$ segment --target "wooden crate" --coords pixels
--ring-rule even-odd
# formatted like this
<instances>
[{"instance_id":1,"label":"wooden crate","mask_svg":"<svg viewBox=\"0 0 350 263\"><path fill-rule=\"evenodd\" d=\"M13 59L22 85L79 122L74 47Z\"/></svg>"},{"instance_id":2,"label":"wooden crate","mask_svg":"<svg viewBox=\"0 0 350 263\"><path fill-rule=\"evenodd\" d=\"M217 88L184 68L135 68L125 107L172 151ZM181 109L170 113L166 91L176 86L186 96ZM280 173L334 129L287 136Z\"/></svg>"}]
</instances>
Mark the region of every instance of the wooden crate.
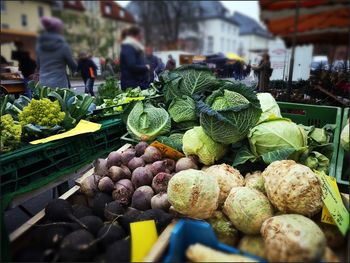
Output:
<instances>
[{"instance_id":1,"label":"wooden crate","mask_svg":"<svg viewBox=\"0 0 350 263\"><path fill-rule=\"evenodd\" d=\"M17 229L10 234L9 237L11 244L12 250L12 254L16 254L26 247L31 243L30 237L30 233L34 225L41 223L45 216L45 211L43 209ZM150 262L154 262L159 260L163 254L169 242L171 232L177 222L174 221L165 229L159 237L158 240L150 252L145 259L145 261ZM76 185L58 198L68 201L73 204L79 199L86 198L87 200L86 196L80 193L80 186L84 180L93 175L94 169L92 168L75 181ZM117 150L118 152L122 152L131 147L131 144L126 144Z\"/></svg>"}]
</instances>

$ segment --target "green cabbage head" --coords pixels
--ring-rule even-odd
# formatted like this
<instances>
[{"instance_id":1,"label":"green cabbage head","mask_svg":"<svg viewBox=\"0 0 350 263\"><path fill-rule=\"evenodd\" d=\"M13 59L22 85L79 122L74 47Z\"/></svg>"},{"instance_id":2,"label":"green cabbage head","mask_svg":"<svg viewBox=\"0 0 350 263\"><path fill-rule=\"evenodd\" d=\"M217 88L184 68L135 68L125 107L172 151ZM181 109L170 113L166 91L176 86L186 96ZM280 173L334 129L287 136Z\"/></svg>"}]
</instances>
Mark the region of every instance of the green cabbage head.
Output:
<instances>
[{"instance_id":1,"label":"green cabbage head","mask_svg":"<svg viewBox=\"0 0 350 263\"><path fill-rule=\"evenodd\" d=\"M343 128L343 129L341 133L341 137L340 139L341 145L344 149L345 151L349 151L349 123Z\"/></svg>"},{"instance_id":2,"label":"green cabbage head","mask_svg":"<svg viewBox=\"0 0 350 263\"><path fill-rule=\"evenodd\" d=\"M215 91L206 99L205 103L201 102L197 103L200 114L200 124L208 135L215 141L226 144L235 143L245 138L251 128L255 126L259 119L261 112L260 103L252 89L243 85L238 85L227 81L220 89Z\"/></svg>"},{"instance_id":3,"label":"green cabbage head","mask_svg":"<svg viewBox=\"0 0 350 263\"><path fill-rule=\"evenodd\" d=\"M168 113L165 109L161 108L154 107L152 104L148 103L143 104L142 102L138 102L131 111L127 119L127 129L131 136L138 140L147 141L151 141L160 135L166 134L170 132L171 126L171 121L170 117Z\"/></svg>"},{"instance_id":4,"label":"green cabbage head","mask_svg":"<svg viewBox=\"0 0 350 263\"><path fill-rule=\"evenodd\" d=\"M289 149L297 151L307 146L307 136L303 128L288 119L282 118L277 118L268 120L259 124L250 130L248 137L249 142L251 151L255 156L259 156L270 153L278 153L278 151L287 150Z\"/></svg>"},{"instance_id":5,"label":"green cabbage head","mask_svg":"<svg viewBox=\"0 0 350 263\"><path fill-rule=\"evenodd\" d=\"M270 118L275 118L279 117L280 118L282 117L279 106L278 105L273 96L269 93L258 93L257 96L260 102L262 113L259 119L259 123L264 121Z\"/></svg>"},{"instance_id":6,"label":"green cabbage head","mask_svg":"<svg viewBox=\"0 0 350 263\"><path fill-rule=\"evenodd\" d=\"M204 131L202 127L198 126L189 130L184 134L183 139L183 151L186 156L191 155L198 155L200 162L206 165L210 165L215 163L215 162L223 157L227 149L226 145L213 141Z\"/></svg>"}]
</instances>

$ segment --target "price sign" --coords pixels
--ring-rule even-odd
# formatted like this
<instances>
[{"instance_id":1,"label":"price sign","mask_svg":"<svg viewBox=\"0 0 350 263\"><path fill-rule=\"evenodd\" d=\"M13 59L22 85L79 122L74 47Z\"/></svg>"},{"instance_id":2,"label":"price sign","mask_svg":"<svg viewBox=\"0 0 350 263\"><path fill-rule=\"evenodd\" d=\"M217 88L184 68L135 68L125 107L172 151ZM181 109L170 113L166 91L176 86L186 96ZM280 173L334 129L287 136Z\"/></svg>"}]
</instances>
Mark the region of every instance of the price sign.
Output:
<instances>
[{"instance_id":1,"label":"price sign","mask_svg":"<svg viewBox=\"0 0 350 263\"><path fill-rule=\"evenodd\" d=\"M341 233L345 236L349 226L349 213L343 203L340 195L338 191L334 188L331 177L327 176L325 173L321 172L322 173L317 173L321 181L322 193L322 198L325 205L331 217L334 221L338 227ZM325 214L325 220L329 220Z\"/></svg>"}]
</instances>

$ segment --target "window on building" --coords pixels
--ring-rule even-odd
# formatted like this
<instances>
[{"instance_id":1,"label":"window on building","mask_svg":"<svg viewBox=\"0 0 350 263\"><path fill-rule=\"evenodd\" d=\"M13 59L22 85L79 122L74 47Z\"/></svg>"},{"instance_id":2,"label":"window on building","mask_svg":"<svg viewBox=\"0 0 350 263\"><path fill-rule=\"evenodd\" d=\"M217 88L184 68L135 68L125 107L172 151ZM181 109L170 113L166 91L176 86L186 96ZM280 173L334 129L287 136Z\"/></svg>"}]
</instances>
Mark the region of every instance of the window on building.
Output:
<instances>
[{"instance_id":1,"label":"window on building","mask_svg":"<svg viewBox=\"0 0 350 263\"><path fill-rule=\"evenodd\" d=\"M213 36L208 36L207 52L209 53L213 53L213 51L214 41Z\"/></svg>"},{"instance_id":2,"label":"window on building","mask_svg":"<svg viewBox=\"0 0 350 263\"><path fill-rule=\"evenodd\" d=\"M224 39L225 38L221 37L221 49L223 52L224 48Z\"/></svg>"},{"instance_id":3,"label":"window on building","mask_svg":"<svg viewBox=\"0 0 350 263\"><path fill-rule=\"evenodd\" d=\"M125 11L124 10L120 10L119 14L121 18L124 18L125 16Z\"/></svg>"},{"instance_id":4,"label":"window on building","mask_svg":"<svg viewBox=\"0 0 350 263\"><path fill-rule=\"evenodd\" d=\"M111 14L112 13L112 9L110 5L106 5L105 8L106 15L107 14Z\"/></svg>"},{"instance_id":5,"label":"window on building","mask_svg":"<svg viewBox=\"0 0 350 263\"><path fill-rule=\"evenodd\" d=\"M9 29L9 25L7 24L1 24L1 28L4 29Z\"/></svg>"},{"instance_id":6,"label":"window on building","mask_svg":"<svg viewBox=\"0 0 350 263\"><path fill-rule=\"evenodd\" d=\"M227 51L231 51L230 48L231 50L230 44L230 40L228 39L227 38L226 43Z\"/></svg>"},{"instance_id":7,"label":"window on building","mask_svg":"<svg viewBox=\"0 0 350 263\"><path fill-rule=\"evenodd\" d=\"M225 24L223 21L221 24L221 31L224 32Z\"/></svg>"},{"instance_id":8,"label":"window on building","mask_svg":"<svg viewBox=\"0 0 350 263\"><path fill-rule=\"evenodd\" d=\"M26 27L28 23L27 20L27 15L26 14L22 14L21 17L21 25L24 27Z\"/></svg>"},{"instance_id":9,"label":"window on building","mask_svg":"<svg viewBox=\"0 0 350 263\"><path fill-rule=\"evenodd\" d=\"M5 12L6 10L6 5L4 0L0 0L1 6L1 12Z\"/></svg>"},{"instance_id":10,"label":"window on building","mask_svg":"<svg viewBox=\"0 0 350 263\"><path fill-rule=\"evenodd\" d=\"M44 10L42 6L39 6L38 9L38 16L40 17L44 16Z\"/></svg>"}]
</instances>

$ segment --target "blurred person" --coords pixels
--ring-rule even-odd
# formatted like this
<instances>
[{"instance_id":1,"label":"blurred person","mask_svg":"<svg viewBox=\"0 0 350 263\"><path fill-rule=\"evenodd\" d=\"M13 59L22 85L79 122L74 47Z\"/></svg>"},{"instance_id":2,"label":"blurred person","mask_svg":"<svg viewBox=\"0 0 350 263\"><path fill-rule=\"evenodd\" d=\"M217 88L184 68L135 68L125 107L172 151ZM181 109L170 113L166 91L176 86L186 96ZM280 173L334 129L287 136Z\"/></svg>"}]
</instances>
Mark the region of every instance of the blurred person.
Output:
<instances>
[{"instance_id":1,"label":"blurred person","mask_svg":"<svg viewBox=\"0 0 350 263\"><path fill-rule=\"evenodd\" d=\"M27 51L23 51L23 44L21 43L16 43L17 49L17 51L12 52L12 56L14 60L17 60L19 64L18 66L19 72L20 70L23 76L23 80L25 87L25 94L30 100L32 97L32 92L30 88L28 86L28 82L33 79L33 74L35 73L36 69L36 63L30 56L29 52Z\"/></svg>"},{"instance_id":2,"label":"blurred person","mask_svg":"<svg viewBox=\"0 0 350 263\"><path fill-rule=\"evenodd\" d=\"M175 69L176 67L176 62L173 58L172 55L168 55L168 61L167 61L165 69L170 71Z\"/></svg>"},{"instance_id":3,"label":"blurred person","mask_svg":"<svg viewBox=\"0 0 350 263\"><path fill-rule=\"evenodd\" d=\"M112 59L111 58L107 58L106 60L104 74L105 78L110 77L115 77L115 73Z\"/></svg>"},{"instance_id":4,"label":"blurred person","mask_svg":"<svg viewBox=\"0 0 350 263\"><path fill-rule=\"evenodd\" d=\"M155 73L159 74L162 73L165 69L165 65L160 57L159 59L158 57L158 63L159 67L158 65L158 71Z\"/></svg>"},{"instance_id":5,"label":"blurred person","mask_svg":"<svg viewBox=\"0 0 350 263\"><path fill-rule=\"evenodd\" d=\"M150 65L145 63L144 48L141 42L143 36L140 28L136 26L131 26L126 34L126 36L122 43L121 47L120 60L121 84L122 89L139 87L142 89L148 88L148 79L149 75Z\"/></svg>"},{"instance_id":6,"label":"blurred person","mask_svg":"<svg viewBox=\"0 0 350 263\"><path fill-rule=\"evenodd\" d=\"M88 56L86 52L80 52L79 56L79 60L77 70L81 75L84 82L85 88L85 93L89 94L89 92L91 96L94 96L93 88L95 80L97 73L97 67L95 63L93 61L90 56Z\"/></svg>"},{"instance_id":7,"label":"blurred person","mask_svg":"<svg viewBox=\"0 0 350 263\"><path fill-rule=\"evenodd\" d=\"M258 66L253 66L252 69L256 71L258 74L258 90L261 92L267 91L267 90L269 86L269 81L272 71L269 54L265 53L264 53L262 57L262 59Z\"/></svg>"},{"instance_id":8,"label":"blurred person","mask_svg":"<svg viewBox=\"0 0 350 263\"><path fill-rule=\"evenodd\" d=\"M244 77L248 77L250 75L251 69L251 64L250 59L248 65L245 66L244 71Z\"/></svg>"},{"instance_id":9,"label":"blurred person","mask_svg":"<svg viewBox=\"0 0 350 263\"><path fill-rule=\"evenodd\" d=\"M149 76L149 83L155 82L154 81L155 73L158 74L160 73L159 68L160 66L158 58L153 53L153 48L148 46L145 50L146 57L145 58L146 64L148 64L150 65Z\"/></svg>"},{"instance_id":10,"label":"blurred person","mask_svg":"<svg viewBox=\"0 0 350 263\"><path fill-rule=\"evenodd\" d=\"M36 52L37 50L37 67L39 71L39 83L44 86L66 88L70 86L70 85L66 69L67 65L73 73L76 71L77 65L73 57L70 49L63 36L63 30L64 24L60 19L53 17L47 17L45 16L41 18L41 23L43 26L45 31L38 37Z\"/></svg>"}]
</instances>

